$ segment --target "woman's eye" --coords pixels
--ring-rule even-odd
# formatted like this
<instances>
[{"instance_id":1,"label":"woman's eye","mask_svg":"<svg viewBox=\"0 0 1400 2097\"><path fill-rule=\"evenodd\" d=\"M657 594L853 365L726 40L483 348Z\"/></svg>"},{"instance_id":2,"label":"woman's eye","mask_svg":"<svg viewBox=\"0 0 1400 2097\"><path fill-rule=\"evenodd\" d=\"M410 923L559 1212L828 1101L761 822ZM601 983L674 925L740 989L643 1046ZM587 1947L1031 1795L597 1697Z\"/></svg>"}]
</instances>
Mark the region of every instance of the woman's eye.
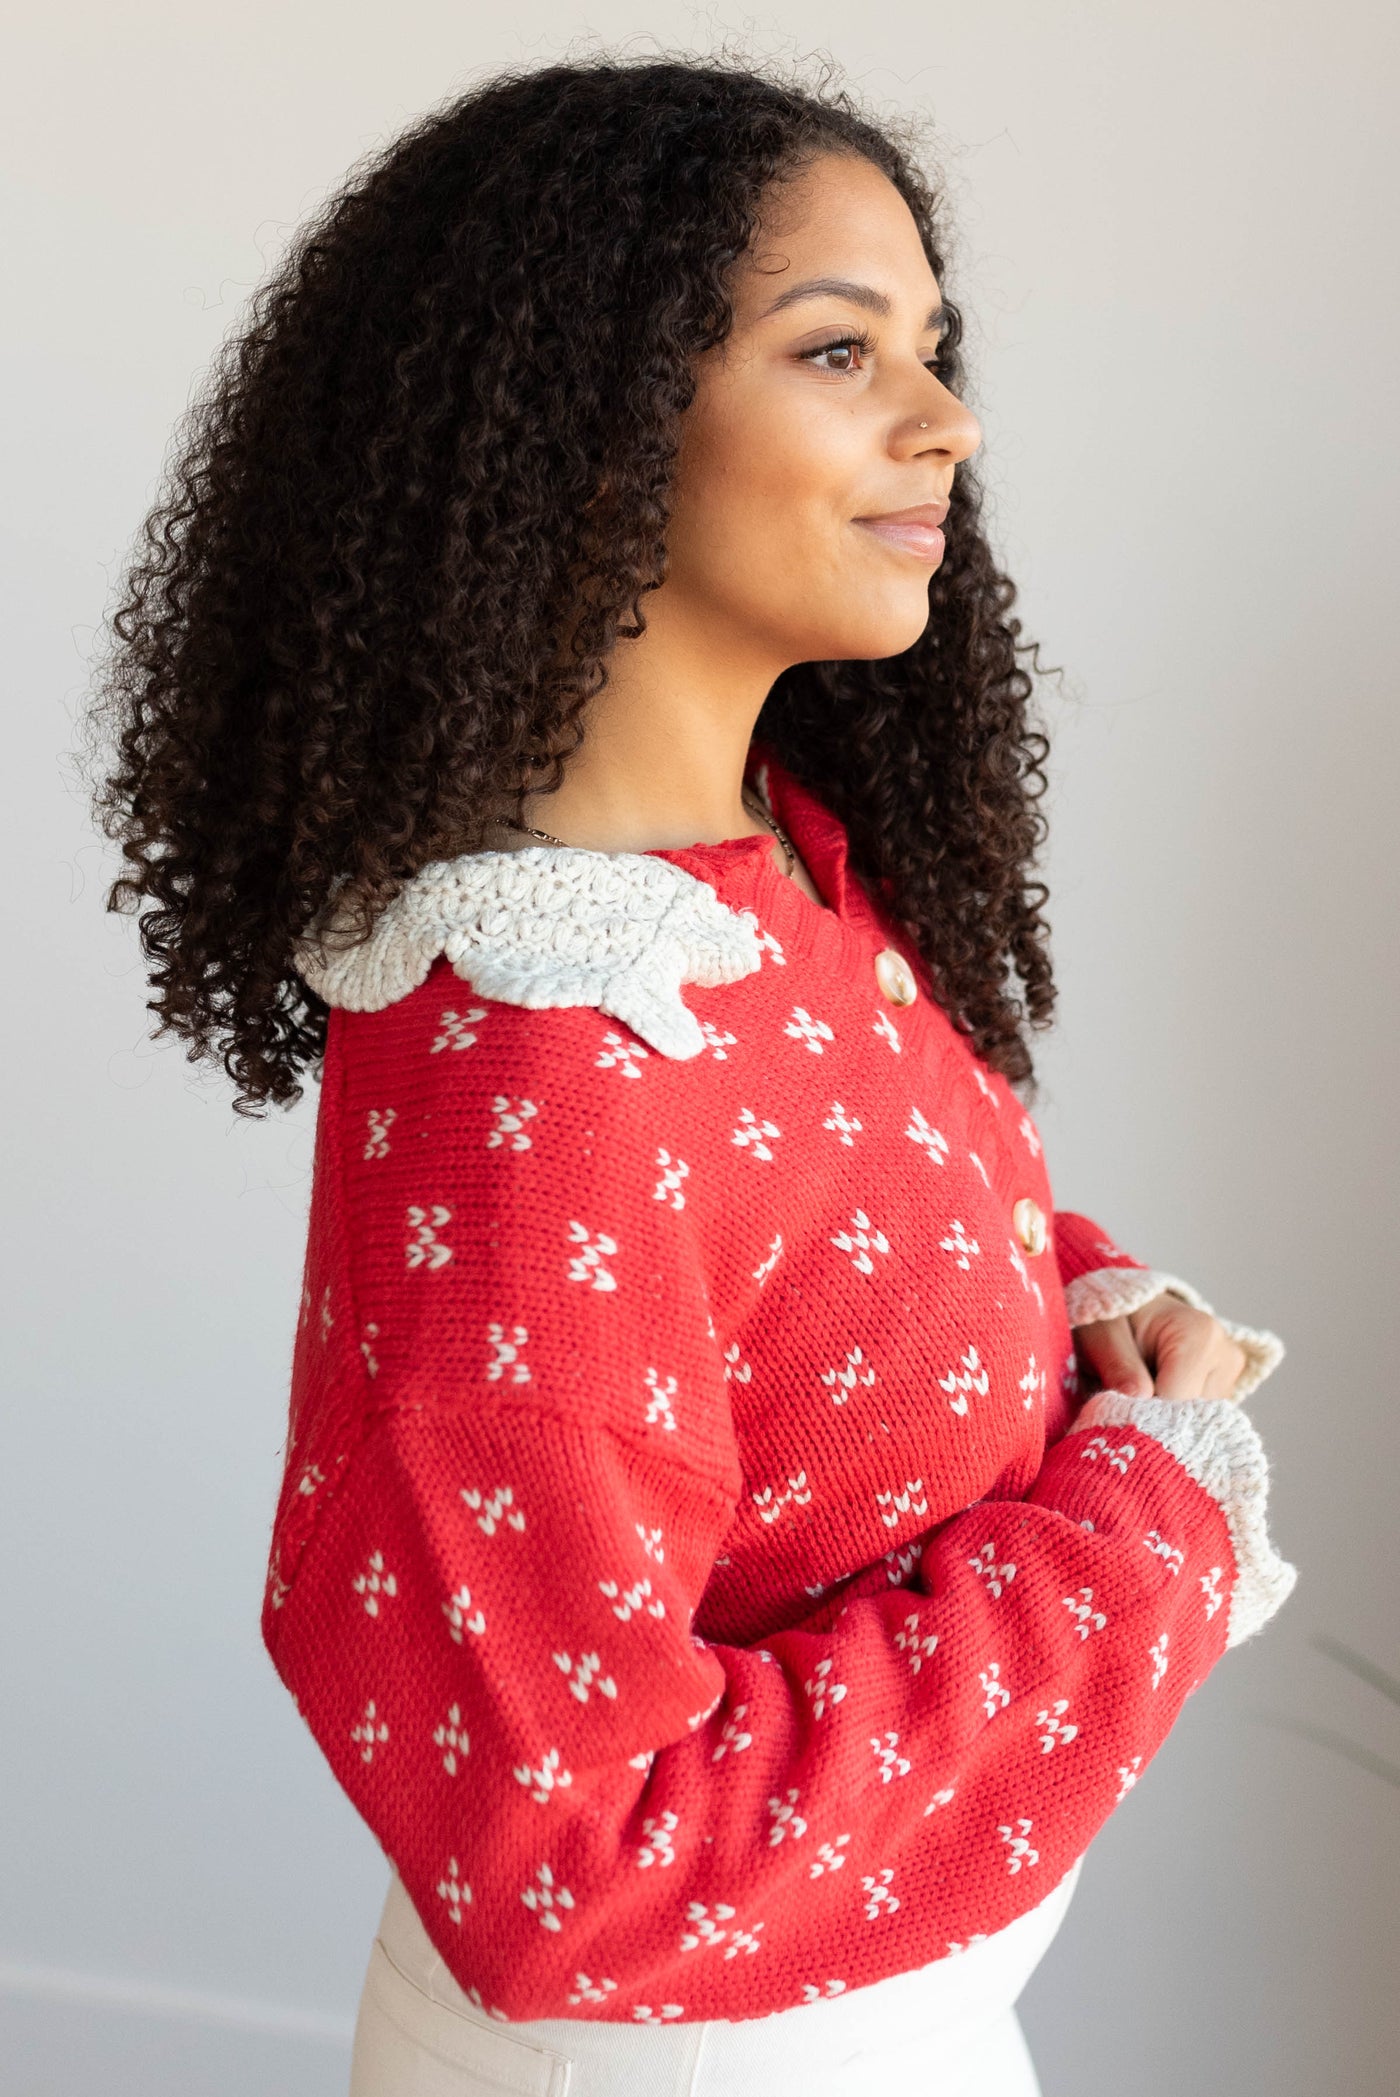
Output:
<instances>
[{"instance_id":1,"label":"woman's eye","mask_svg":"<svg viewBox=\"0 0 1400 2097\"><path fill-rule=\"evenodd\" d=\"M835 338L802 354L804 361L814 361L820 357L845 354L855 351L868 355L872 345L869 337L862 334L851 334ZM849 363L836 369L844 373L855 368Z\"/></svg>"},{"instance_id":2,"label":"woman's eye","mask_svg":"<svg viewBox=\"0 0 1400 2097\"><path fill-rule=\"evenodd\" d=\"M857 332L843 335L800 354L802 360L815 362L817 358L856 351L863 356L869 354L874 345L869 335ZM925 368L942 377L943 361L941 355L925 362ZM849 375L858 367L849 362L842 366L834 367L836 375Z\"/></svg>"}]
</instances>

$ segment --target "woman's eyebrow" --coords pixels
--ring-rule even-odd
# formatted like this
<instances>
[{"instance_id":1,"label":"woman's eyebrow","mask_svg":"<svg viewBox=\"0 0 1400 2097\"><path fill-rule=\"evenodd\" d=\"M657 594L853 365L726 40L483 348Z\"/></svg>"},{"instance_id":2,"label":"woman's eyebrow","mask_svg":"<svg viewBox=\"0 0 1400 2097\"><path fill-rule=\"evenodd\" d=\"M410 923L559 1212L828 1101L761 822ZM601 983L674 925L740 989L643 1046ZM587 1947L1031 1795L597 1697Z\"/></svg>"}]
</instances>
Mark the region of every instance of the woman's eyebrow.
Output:
<instances>
[{"instance_id":1,"label":"woman's eyebrow","mask_svg":"<svg viewBox=\"0 0 1400 2097\"><path fill-rule=\"evenodd\" d=\"M891 302L885 294L875 288L856 281L830 277L824 277L805 281L786 290L764 310L762 317L768 317L799 301L815 297L836 297L863 307L882 318L888 318L892 310ZM946 327L950 318L944 305L936 304L930 311L924 323L925 328Z\"/></svg>"}]
</instances>

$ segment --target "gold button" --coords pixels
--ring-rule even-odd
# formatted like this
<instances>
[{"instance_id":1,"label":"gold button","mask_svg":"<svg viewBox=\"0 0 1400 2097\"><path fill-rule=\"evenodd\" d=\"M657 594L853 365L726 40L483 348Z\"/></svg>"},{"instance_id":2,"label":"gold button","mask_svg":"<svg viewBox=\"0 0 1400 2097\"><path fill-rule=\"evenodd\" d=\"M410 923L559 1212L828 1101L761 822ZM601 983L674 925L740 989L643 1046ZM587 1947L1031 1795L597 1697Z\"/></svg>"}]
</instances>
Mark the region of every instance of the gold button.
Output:
<instances>
[{"instance_id":1,"label":"gold button","mask_svg":"<svg viewBox=\"0 0 1400 2097\"><path fill-rule=\"evenodd\" d=\"M896 1005L907 1006L914 1002L918 994L918 985L909 964L899 951L893 948L882 950L876 957L874 966L878 984L885 998Z\"/></svg>"},{"instance_id":2,"label":"gold button","mask_svg":"<svg viewBox=\"0 0 1400 2097\"><path fill-rule=\"evenodd\" d=\"M1044 1252L1048 1238L1046 1220L1042 1210L1032 1198L1024 1197L1015 1202L1012 1212L1013 1226L1025 1250L1033 1256Z\"/></svg>"}]
</instances>

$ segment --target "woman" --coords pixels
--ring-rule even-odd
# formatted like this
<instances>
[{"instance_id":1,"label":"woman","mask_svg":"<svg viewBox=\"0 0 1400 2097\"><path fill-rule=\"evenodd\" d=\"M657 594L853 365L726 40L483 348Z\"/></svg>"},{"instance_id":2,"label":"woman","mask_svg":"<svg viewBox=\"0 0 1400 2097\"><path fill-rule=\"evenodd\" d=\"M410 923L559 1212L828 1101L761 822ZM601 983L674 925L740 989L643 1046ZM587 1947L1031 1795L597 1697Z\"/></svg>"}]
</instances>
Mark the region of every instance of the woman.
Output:
<instances>
[{"instance_id":1,"label":"woman","mask_svg":"<svg viewBox=\"0 0 1400 2097\"><path fill-rule=\"evenodd\" d=\"M267 290L195 425L121 614L111 688L122 744L106 807L135 867L112 896L149 895L162 1017L205 1049L220 1028L240 1107L298 1099L301 1068L323 1075L289 1435L262 1628L279 1675L393 1869L357 2024L352 2092L748 2092L769 2072L808 2092L1036 2090L1012 2004L1061 1920L1085 1851L1216 1659L1271 1618L1297 1577L1267 1537L1265 1455L1240 1404L1283 1352L1053 1204L1029 1096L1028 1025L1048 1025L1055 999L1034 859L1044 778L1007 581L981 533L955 308L946 297L935 202L906 147L831 93L716 64L560 64L488 83L416 126L337 197Z\"/></svg>"}]
</instances>

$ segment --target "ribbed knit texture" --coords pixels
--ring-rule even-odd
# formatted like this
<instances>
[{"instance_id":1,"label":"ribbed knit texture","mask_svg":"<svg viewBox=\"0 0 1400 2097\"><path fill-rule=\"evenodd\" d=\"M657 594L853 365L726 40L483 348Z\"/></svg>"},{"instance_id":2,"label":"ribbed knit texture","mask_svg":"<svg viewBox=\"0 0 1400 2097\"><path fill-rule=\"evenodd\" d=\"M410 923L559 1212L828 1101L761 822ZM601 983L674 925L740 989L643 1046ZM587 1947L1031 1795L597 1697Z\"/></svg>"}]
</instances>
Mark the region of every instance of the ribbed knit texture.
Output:
<instances>
[{"instance_id":1,"label":"ribbed knit texture","mask_svg":"<svg viewBox=\"0 0 1400 2097\"><path fill-rule=\"evenodd\" d=\"M1293 1584L1263 1531L1263 1451L1238 1405L1204 1405L1190 1465L1152 1432L1154 1400L1066 1433L1080 1405L1064 1285L1107 1268L1148 1271L1088 1219L1055 1212L1034 1120L934 1004L926 972L849 871L841 824L756 746L770 800L833 907L823 912L781 875L766 837L659 853L755 926L763 960L740 980L685 987L704 1051L661 1053L593 1005L534 1009L478 994L443 954L381 1010L331 1013L284 1472L262 1626L272 1659L339 1782L394 1864L454 1978L495 2015L652 2021L760 2015L956 1953L1040 1902L1091 1842L1226 1646L1232 1594L1250 1590L1238 1624L1257 1629ZM872 964L893 945L923 986L912 1007L887 1002ZM1025 1252L1010 1219L1025 1196L1052 1222L1046 1251Z\"/></svg>"}]
</instances>

